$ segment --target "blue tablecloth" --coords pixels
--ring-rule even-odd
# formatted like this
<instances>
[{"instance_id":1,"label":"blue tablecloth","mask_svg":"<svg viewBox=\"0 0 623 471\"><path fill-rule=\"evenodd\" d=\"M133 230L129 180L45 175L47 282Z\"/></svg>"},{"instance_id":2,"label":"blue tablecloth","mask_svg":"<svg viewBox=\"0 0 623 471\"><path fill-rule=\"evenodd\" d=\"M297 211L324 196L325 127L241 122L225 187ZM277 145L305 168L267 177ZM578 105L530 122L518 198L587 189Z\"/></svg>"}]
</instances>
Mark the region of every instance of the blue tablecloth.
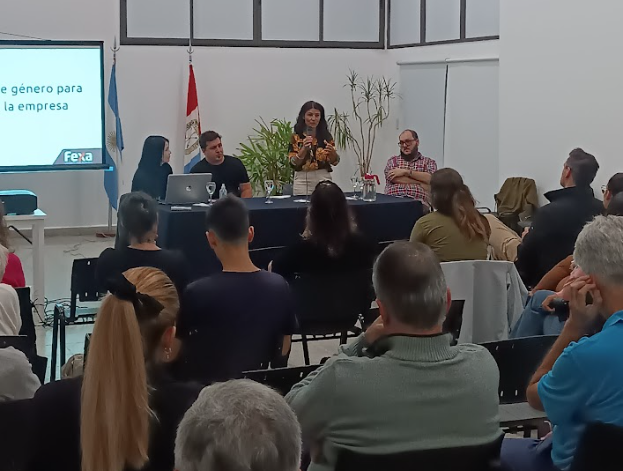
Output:
<instances>
[{"instance_id":1,"label":"blue tablecloth","mask_svg":"<svg viewBox=\"0 0 623 471\"><path fill-rule=\"evenodd\" d=\"M255 238L251 245L252 258L265 268L266 260L271 259L278 253L279 249L292 244L298 240L304 228L308 204L295 201L303 197L293 197L286 199L274 199L274 204L265 204L265 198L244 199L249 209L251 225L255 226ZM164 248L181 250L187 257L193 280L222 269L206 239L205 215L209 208L193 206L191 210L173 211L169 205L161 205L159 209L159 232L158 245ZM349 201L360 231L371 239L379 243L407 239L416 221L423 213L422 204L413 200L378 194L376 202Z\"/></svg>"}]
</instances>

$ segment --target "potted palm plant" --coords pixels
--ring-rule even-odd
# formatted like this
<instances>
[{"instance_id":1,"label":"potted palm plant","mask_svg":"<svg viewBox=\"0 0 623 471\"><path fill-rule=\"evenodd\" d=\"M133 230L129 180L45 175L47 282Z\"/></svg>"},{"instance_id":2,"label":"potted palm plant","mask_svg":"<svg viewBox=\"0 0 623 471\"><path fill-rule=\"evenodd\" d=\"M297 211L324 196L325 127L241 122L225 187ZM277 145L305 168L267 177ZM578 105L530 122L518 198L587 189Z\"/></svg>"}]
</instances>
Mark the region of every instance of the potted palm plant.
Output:
<instances>
[{"instance_id":1,"label":"potted palm plant","mask_svg":"<svg viewBox=\"0 0 623 471\"><path fill-rule=\"evenodd\" d=\"M370 77L362 78L354 71L350 70L345 87L350 90L351 108L348 112L339 111L337 107L327 119L337 146L343 150L351 149L357 158L358 167L361 177L370 172L370 169L377 133L389 117L391 102L398 97L396 90L397 83L391 79Z\"/></svg>"},{"instance_id":2,"label":"potted palm plant","mask_svg":"<svg viewBox=\"0 0 623 471\"><path fill-rule=\"evenodd\" d=\"M268 123L261 117L256 121L257 125L253 130L254 134L250 135L246 143L239 143L239 157L246 167L255 194L263 195L265 180L271 180L275 182L277 193L290 194L293 177L293 172L289 162L288 155L289 146L293 130L291 122L281 119L274 119Z\"/></svg>"}]
</instances>

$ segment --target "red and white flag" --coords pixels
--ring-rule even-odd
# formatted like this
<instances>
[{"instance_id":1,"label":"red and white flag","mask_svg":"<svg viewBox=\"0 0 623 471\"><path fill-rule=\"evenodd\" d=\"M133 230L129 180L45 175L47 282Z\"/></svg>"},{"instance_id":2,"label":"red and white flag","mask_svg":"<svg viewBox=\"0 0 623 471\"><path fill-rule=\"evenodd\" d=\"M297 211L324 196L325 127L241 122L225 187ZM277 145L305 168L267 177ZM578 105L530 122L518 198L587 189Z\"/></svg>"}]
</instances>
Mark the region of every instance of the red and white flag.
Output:
<instances>
[{"instance_id":1,"label":"red and white flag","mask_svg":"<svg viewBox=\"0 0 623 471\"><path fill-rule=\"evenodd\" d=\"M201 160L201 150L199 144L199 139L201 132L197 92L194 72L192 64L189 64L189 76L187 100L185 143L184 168L184 173L189 173L192 167Z\"/></svg>"}]
</instances>

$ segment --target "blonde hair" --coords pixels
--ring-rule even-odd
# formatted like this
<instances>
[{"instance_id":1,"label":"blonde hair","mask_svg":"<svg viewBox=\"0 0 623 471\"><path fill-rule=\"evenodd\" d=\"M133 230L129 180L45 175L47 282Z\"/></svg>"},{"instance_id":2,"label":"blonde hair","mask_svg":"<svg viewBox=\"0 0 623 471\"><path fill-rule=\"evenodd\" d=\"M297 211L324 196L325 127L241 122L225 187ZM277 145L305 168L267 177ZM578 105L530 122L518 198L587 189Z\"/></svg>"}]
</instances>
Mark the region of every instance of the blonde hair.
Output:
<instances>
[{"instance_id":1,"label":"blonde hair","mask_svg":"<svg viewBox=\"0 0 623 471\"><path fill-rule=\"evenodd\" d=\"M151 296L163 306L161 313L138 317L132 302L123 300L111 294L107 295L99 310L92 337L82 387L81 410L81 431L82 471L121 471L126 467L140 469L148 462L149 426L151 412L148 401L148 383L147 372L149 365L156 362L162 337L166 330L175 325L179 307L177 292L171 280L161 271L154 268L141 267L128 270L124 274L128 281L135 285L138 293Z\"/></svg>"}]
</instances>

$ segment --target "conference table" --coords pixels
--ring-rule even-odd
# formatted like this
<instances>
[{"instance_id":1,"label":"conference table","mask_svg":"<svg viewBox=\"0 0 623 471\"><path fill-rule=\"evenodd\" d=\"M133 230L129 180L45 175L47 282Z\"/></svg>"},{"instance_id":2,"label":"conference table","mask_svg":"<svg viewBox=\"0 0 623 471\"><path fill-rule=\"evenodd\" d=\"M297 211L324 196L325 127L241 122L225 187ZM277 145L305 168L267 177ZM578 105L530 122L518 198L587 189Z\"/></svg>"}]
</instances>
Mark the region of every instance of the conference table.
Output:
<instances>
[{"instance_id":1,"label":"conference table","mask_svg":"<svg viewBox=\"0 0 623 471\"><path fill-rule=\"evenodd\" d=\"M192 205L160 205L159 212L158 244L161 248L180 250L185 254L192 279L197 279L221 270L221 266L206 239L206 216L209 206ZM255 237L250 246L252 258L257 265L265 268L268 262L282 249L298 241L303 230L309 203L299 202L306 197L295 197L282 199L272 198L273 204L266 204L265 198L243 199L249 210L250 222L255 229ZM347 195L349 205L356 219L360 232L379 244L399 240L408 239L415 223L423 214L422 204L415 200L378 194L375 202L353 200L351 195Z\"/></svg>"}]
</instances>

